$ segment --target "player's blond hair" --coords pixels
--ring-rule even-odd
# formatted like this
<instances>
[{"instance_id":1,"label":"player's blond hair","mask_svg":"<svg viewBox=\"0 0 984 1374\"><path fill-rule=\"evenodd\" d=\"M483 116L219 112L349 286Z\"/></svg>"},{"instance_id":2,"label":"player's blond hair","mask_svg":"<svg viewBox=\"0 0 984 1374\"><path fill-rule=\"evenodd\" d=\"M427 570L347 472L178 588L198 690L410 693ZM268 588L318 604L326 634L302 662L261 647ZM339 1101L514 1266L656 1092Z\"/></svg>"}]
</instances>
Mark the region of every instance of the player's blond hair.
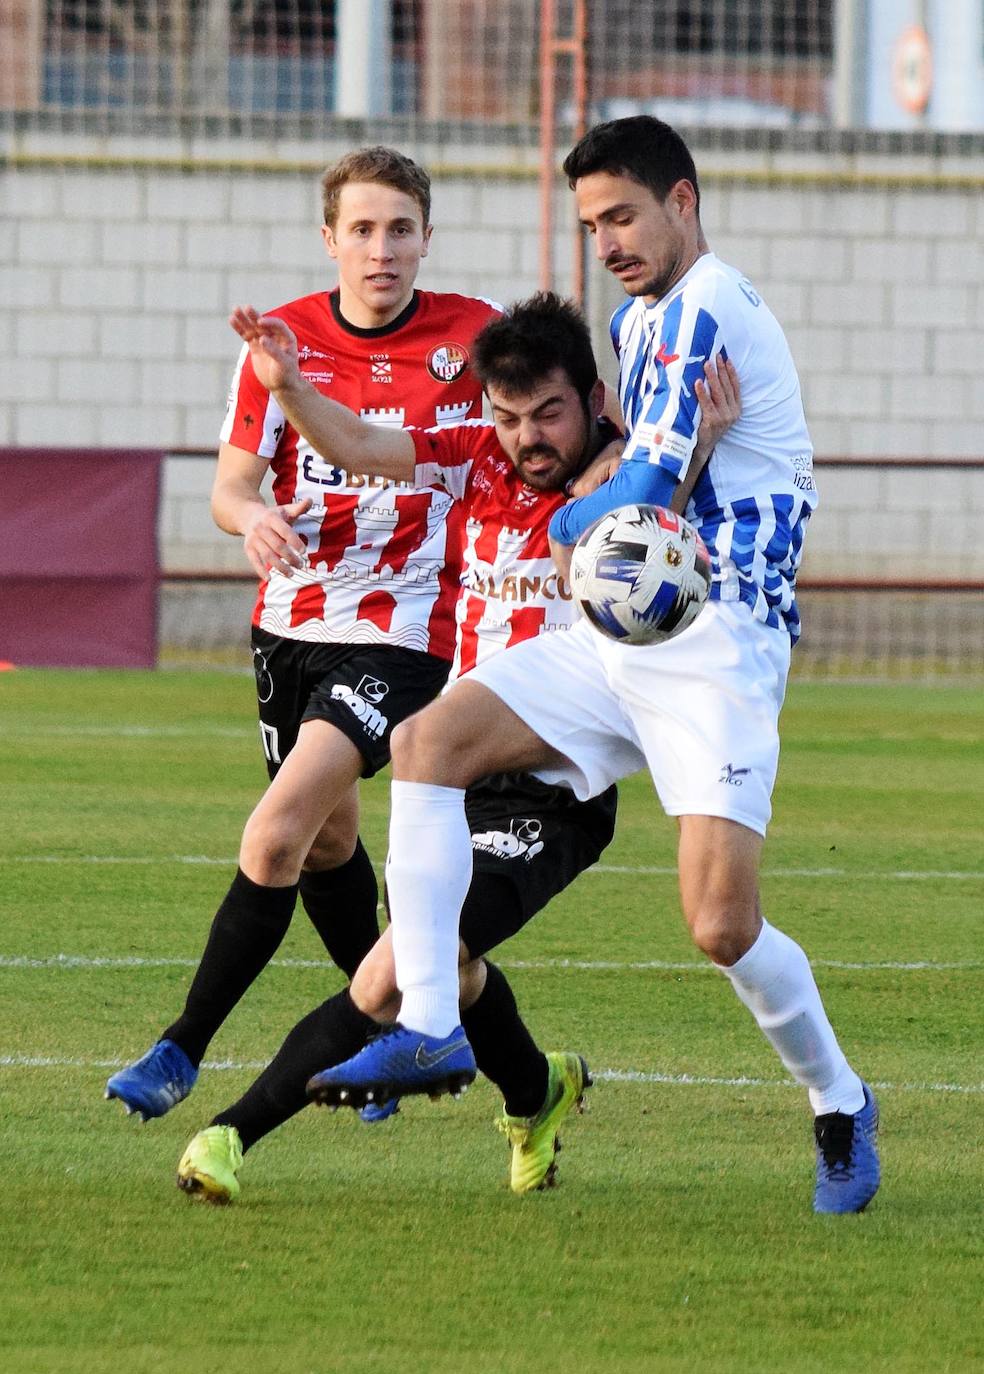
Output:
<instances>
[{"instance_id":1,"label":"player's blond hair","mask_svg":"<svg viewBox=\"0 0 984 1374\"><path fill-rule=\"evenodd\" d=\"M337 221L341 191L348 183L379 183L404 193L416 201L421 211L423 227L427 227L430 221L431 195L430 177L425 170L408 157L391 148L378 145L357 149L347 154L327 168L321 180L324 223L334 230Z\"/></svg>"}]
</instances>

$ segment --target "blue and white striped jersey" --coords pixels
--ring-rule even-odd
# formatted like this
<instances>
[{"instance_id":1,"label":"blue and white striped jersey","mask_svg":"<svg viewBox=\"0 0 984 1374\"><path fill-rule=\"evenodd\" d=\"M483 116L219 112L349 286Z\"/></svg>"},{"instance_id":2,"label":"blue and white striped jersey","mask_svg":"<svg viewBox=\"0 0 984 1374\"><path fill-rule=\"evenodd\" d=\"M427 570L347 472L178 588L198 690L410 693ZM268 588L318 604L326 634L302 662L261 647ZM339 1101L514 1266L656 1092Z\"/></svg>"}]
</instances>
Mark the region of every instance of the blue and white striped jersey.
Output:
<instances>
[{"instance_id":1,"label":"blue and white striped jersey","mask_svg":"<svg viewBox=\"0 0 984 1374\"><path fill-rule=\"evenodd\" d=\"M741 388L742 417L719 441L692 494L685 515L699 531L711 554L714 574L713 599L746 601L757 618L774 627L786 626L794 642L800 632L794 585L806 526L817 499L812 467L812 447L806 425L797 374L781 327L749 282L736 270L708 252L659 302L648 306L641 298L629 299L612 315L611 335L620 363L619 392L628 435L621 472L591 496L562 508L550 532L568 544L604 510L635 501L667 502L668 479L685 480L697 440L701 412L693 387L708 359L721 353L735 364Z\"/></svg>"}]
</instances>

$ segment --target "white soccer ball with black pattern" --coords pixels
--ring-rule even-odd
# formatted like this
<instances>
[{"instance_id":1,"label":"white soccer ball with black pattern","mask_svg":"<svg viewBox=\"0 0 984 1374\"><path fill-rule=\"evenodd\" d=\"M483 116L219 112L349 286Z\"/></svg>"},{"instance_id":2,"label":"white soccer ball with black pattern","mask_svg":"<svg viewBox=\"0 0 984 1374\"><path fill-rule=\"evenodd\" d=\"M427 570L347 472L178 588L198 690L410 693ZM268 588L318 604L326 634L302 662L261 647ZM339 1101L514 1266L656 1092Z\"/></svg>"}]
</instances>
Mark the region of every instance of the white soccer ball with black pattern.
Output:
<instances>
[{"instance_id":1,"label":"white soccer ball with black pattern","mask_svg":"<svg viewBox=\"0 0 984 1374\"><path fill-rule=\"evenodd\" d=\"M679 515L659 506L639 504L621 507L605 514L583 533L572 550L570 573L572 595L579 608L597 630L613 640L632 645L649 645L667 641L692 624L707 600L711 583L710 555L696 530Z\"/></svg>"}]
</instances>

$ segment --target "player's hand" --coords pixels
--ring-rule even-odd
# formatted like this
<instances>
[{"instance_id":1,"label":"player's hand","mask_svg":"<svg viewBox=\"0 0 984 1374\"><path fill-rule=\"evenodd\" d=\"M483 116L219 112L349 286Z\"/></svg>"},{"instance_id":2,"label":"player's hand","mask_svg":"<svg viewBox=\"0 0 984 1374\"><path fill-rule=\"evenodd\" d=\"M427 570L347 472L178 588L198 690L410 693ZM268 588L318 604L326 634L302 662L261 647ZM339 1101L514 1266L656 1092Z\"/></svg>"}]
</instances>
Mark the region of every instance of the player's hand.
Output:
<instances>
[{"instance_id":1,"label":"player's hand","mask_svg":"<svg viewBox=\"0 0 984 1374\"><path fill-rule=\"evenodd\" d=\"M310 497L289 504L273 507L255 505L256 516L251 516L244 532L244 548L250 564L261 579L266 579L273 569L290 578L294 570L305 566L306 546L301 538L292 528L297 519L312 506Z\"/></svg>"},{"instance_id":2,"label":"player's hand","mask_svg":"<svg viewBox=\"0 0 984 1374\"><path fill-rule=\"evenodd\" d=\"M560 544L548 535L549 548L554 563L560 575L570 587L570 566L573 546Z\"/></svg>"},{"instance_id":3,"label":"player's hand","mask_svg":"<svg viewBox=\"0 0 984 1374\"><path fill-rule=\"evenodd\" d=\"M722 436L741 416L740 387L736 370L730 359L725 359L719 354L716 358L710 359L704 365L705 378L695 382L695 392L701 408L701 422L698 432L698 441L695 454L699 461L706 459Z\"/></svg>"},{"instance_id":4,"label":"player's hand","mask_svg":"<svg viewBox=\"0 0 984 1374\"><path fill-rule=\"evenodd\" d=\"M579 498L589 495L611 477L621 465L621 457L624 450L624 438L620 437L609 442L591 462L567 488L568 496Z\"/></svg>"},{"instance_id":5,"label":"player's hand","mask_svg":"<svg viewBox=\"0 0 984 1374\"><path fill-rule=\"evenodd\" d=\"M228 317L230 325L248 345L253 368L259 382L269 391L274 392L300 380L297 339L287 324L277 316L262 316L251 306L236 306Z\"/></svg>"}]
</instances>

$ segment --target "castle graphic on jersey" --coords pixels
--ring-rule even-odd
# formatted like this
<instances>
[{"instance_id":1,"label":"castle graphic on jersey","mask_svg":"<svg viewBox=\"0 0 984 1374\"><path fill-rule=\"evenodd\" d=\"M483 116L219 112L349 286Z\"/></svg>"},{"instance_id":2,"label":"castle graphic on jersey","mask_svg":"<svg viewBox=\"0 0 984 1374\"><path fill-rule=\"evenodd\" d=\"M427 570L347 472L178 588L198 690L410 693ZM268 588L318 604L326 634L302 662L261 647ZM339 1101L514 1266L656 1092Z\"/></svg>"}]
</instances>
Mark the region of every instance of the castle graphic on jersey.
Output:
<instances>
[{"instance_id":1,"label":"castle graphic on jersey","mask_svg":"<svg viewBox=\"0 0 984 1374\"><path fill-rule=\"evenodd\" d=\"M467 418L472 404L471 400L445 405L437 405L435 409L435 419L437 427L448 427L460 423Z\"/></svg>"},{"instance_id":2,"label":"castle graphic on jersey","mask_svg":"<svg viewBox=\"0 0 984 1374\"><path fill-rule=\"evenodd\" d=\"M359 410L360 418L368 423L394 429L402 429L406 423L406 409L401 407L392 408L363 408Z\"/></svg>"}]
</instances>

